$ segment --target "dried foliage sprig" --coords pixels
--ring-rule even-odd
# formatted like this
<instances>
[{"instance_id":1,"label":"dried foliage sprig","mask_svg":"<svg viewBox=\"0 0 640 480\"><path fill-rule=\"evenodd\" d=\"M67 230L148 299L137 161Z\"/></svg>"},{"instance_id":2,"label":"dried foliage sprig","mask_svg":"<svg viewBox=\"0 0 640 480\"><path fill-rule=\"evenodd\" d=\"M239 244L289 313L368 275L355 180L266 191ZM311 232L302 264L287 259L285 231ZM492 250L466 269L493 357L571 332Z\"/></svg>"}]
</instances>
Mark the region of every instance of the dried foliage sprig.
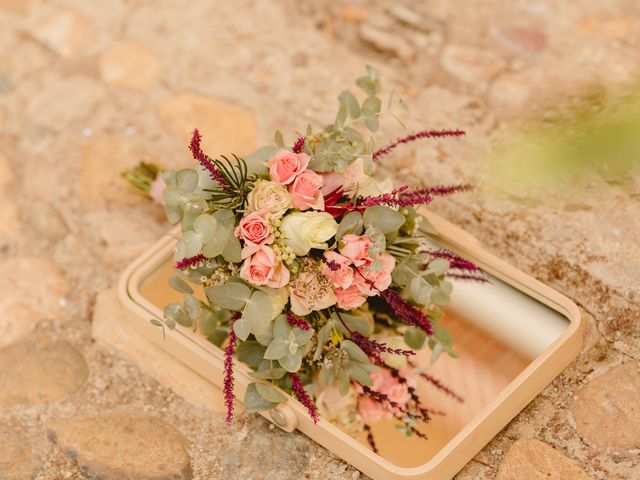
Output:
<instances>
[{"instance_id":1,"label":"dried foliage sprig","mask_svg":"<svg viewBox=\"0 0 640 480\"><path fill-rule=\"evenodd\" d=\"M458 394L448 387L443 383L432 375L426 372L420 372L419 375L424 379L434 386L434 387L443 392L455 400L459 403L464 403L464 399Z\"/></svg>"},{"instance_id":2,"label":"dried foliage sprig","mask_svg":"<svg viewBox=\"0 0 640 480\"><path fill-rule=\"evenodd\" d=\"M384 364L381 355L385 353L404 356L411 356L415 355L415 351L408 349L395 349L390 347L384 343L356 332L351 332L351 340L363 350L369 357L374 359L379 366Z\"/></svg>"}]
</instances>

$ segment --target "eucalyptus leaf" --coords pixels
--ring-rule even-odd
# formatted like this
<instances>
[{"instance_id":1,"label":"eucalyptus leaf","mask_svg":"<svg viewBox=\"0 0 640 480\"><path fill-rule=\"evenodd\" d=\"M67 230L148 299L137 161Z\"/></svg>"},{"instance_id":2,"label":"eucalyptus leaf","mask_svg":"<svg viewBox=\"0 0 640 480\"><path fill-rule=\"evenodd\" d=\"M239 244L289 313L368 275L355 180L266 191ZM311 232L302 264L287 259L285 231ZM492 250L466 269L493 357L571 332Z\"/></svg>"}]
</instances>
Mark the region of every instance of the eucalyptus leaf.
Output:
<instances>
[{"instance_id":1,"label":"eucalyptus leaf","mask_svg":"<svg viewBox=\"0 0 640 480\"><path fill-rule=\"evenodd\" d=\"M324 346L329 340L331 336L333 326L335 322L329 321L319 330L317 338L317 347L313 357L314 362L315 361L319 360Z\"/></svg>"},{"instance_id":2,"label":"eucalyptus leaf","mask_svg":"<svg viewBox=\"0 0 640 480\"><path fill-rule=\"evenodd\" d=\"M171 303L164 307L163 314L165 319L165 323L169 326L167 321L172 322L175 327L175 322L181 325L189 327L193 324L191 319L183 307L183 306L177 303Z\"/></svg>"},{"instance_id":3,"label":"eucalyptus leaf","mask_svg":"<svg viewBox=\"0 0 640 480\"><path fill-rule=\"evenodd\" d=\"M346 108L347 112L352 119L358 118L360 115L360 107L358 101L352 92L345 90L340 94L339 99L340 103Z\"/></svg>"},{"instance_id":4,"label":"eucalyptus leaf","mask_svg":"<svg viewBox=\"0 0 640 480\"><path fill-rule=\"evenodd\" d=\"M285 145L282 133L278 130L277 129L274 135L274 139L276 146L280 147L284 147Z\"/></svg>"},{"instance_id":5,"label":"eucalyptus leaf","mask_svg":"<svg viewBox=\"0 0 640 480\"><path fill-rule=\"evenodd\" d=\"M184 300L184 306L189 316L192 320L196 320L200 317L202 309L199 300L190 294L186 294Z\"/></svg>"},{"instance_id":6,"label":"eucalyptus leaf","mask_svg":"<svg viewBox=\"0 0 640 480\"><path fill-rule=\"evenodd\" d=\"M245 411L252 413L253 412L257 412L264 411L272 409L278 405L276 402L272 402L264 399L258 392L256 387L256 383L249 384L245 393L244 401L244 405Z\"/></svg>"},{"instance_id":7,"label":"eucalyptus leaf","mask_svg":"<svg viewBox=\"0 0 640 480\"><path fill-rule=\"evenodd\" d=\"M278 360L284 357L287 353L287 344L284 338L276 337L271 342L267 348L264 358L270 360Z\"/></svg>"},{"instance_id":8,"label":"eucalyptus leaf","mask_svg":"<svg viewBox=\"0 0 640 480\"><path fill-rule=\"evenodd\" d=\"M192 169L182 169L177 172L175 177L178 188L183 192L193 192L197 186L198 182L198 175L196 171Z\"/></svg>"},{"instance_id":9,"label":"eucalyptus leaf","mask_svg":"<svg viewBox=\"0 0 640 480\"><path fill-rule=\"evenodd\" d=\"M352 379L364 386L370 386L374 384L368 372L363 368L361 364L356 363L352 362L347 362L347 369Z\"/></svg>"},{"instance_id":10,"label":"eucalyptus leaf","mask_svg":"<svg viewBox=\"0 0 640 480\"><path fill-rule=\"evenodd\" d=\"M253 368L257 368L261 363L263 359L265 351L265 348L256 341L243 341L238 343L236 354L238 359Z\"/></svg>"},{"instance_id":11,"label":"eucalyptus leaf","mask_svg":"<svg viewBox=\"0 0 640 480\"><path fill-rule=\"evenodd\" d=\"M363 222L365 227L373 226L386 234L397 231L405 222L405 217L401 213L386 206L376 205L366 209L363 218Z\"/></svg>"},{"instance_id":12,"label":"eucalyptus leaf","mask_svg":"<svg viewBox=\"0 0 640 480\"><path fill-rule=\"evenodd\" d=\"M350 233L350 234L361 235L363 227L363 221L362 216L358 211L353 211L346 214L343 218L338 226L337 232L335 237L338 242L344 235Z\"/></svg>"},{"instance_id":13,"label":"eucalyptus leaf","mask_svg":"<svg viewBox=\"0 0 640 480\"><path fill-rule=\"evenodd\" d=\"M264 334L267 330L270 324L272 316L272 304L268 295L260 290L255 290L251 296L244 309L241 319L249 322L251 326L251 333L258 335Z\"/></svg>"},{"instance_id":14,"label":"eucalyptus leaf","mask_svg":"<svg viewBox=\"0 0 640 480\"><path fill-rule=\"evenodd\" d=\"M233 329L237 337L241 340L246 340L249 336L251 332L251 322L245 319L239 318L241 319L236 320L233 325Z\"/></svg>"},{"instance_id":15,"label":"eucalyptus leaf","mask_svg":"<svg viewBox=\"0 0 640 480\"><path fill-rule=\"evenodd\" d=\"M204 310L201 315L198 321L198 328L202 335L209 337L215 330L217 326L217 320L215 316L212 312L208 310Z\"/></svg>"},{"instance_id":16,"label":"eucalyptus leaf","mask_svg":"<svg viewBox=\"0 0 640 480\"><path fill-rule=\"evenodd\" d=\"M415 350L420 350L423 346L428 334L421 329L414 327L410 327L405 330L404 335L404 340L407 345L411 348Z\"/></svg>"},{"instance_id":17,"label":"eucalyptus leaf","mask_svg":"<svg viewBox=\"0 0 640 480\"><path fill-rule=\"evenodd\" d=\"M357 332L363 335L370 335L373 331L373 327L369 321L362 317L345 313L341 313L342 319L351 331Z\"/></svg>"},{"instance_id":18,"label":"eucalyptus leaf","mask_svg":"<svg viewBox=\"0 0 640 480\"><path fill-rule=\"evenodd\" d=\"M299 348L295 353L291 355L287 355L280 359L278 361L282 367L286 369L289 372L293 373L297 372L300 368L302 360L302 352Z\"/></svg>"},{"instance_id":19,"label":"eucalyptus leaf","mask_svg":"<svg viewBox=\"0 0 640 480\"><path fill-rule=\"evenodd\" d=\"M251 372L250 375L255 378L271 380L271 379L276 380L280 379L286 374L286 370L277 366L276 368L271 368L263 370L259 370L254 372Z\"/></svg>"},{"instance_id":20,"label":"eucalyptus leaf","mask_svg":"<svg viewBox=\"0 0 640 480\"><path fill-rule=\"evenodd\" d=\"M271 402L277 403L281 403L286 401L288 398L278 391L275 387L270 384L262 383L256 383L256 389L258 394L264 399Z\"/></svg>"},{"instance_id":21,"label":"eucalyptus leaf","mask_svg":"<svg viewBox=\"0 0 640 480\"><path fill-rule=\"evenodd\" d=\"M226 309L235 311L239 311L244 309L251 295L251 290L246 285L235 282L227 282L229 283L218 285L213 285L205 288L205 292L207 297L210 301L213 304Z\"/></svg>"},{"instance_id":22,"label":"eucalyptus leaf","mask_svg":"<svg viewBox=\"0 0 640 480\"><path fill-rule=\"evenodd\" d=\"M342 344L342 348L346 351L350 358L351 359L357 362L368 362L368 358L366 354L356 344L349 340L344 340Z\"/></svg>"},{"instance_id":23,"label":"eucalyptus leaf","mask_svg":"<svg viewBox=\"0 0 640 480\"><path fill-rule=\"evenodd\" d=\"M183 280L177 276L174 275L169 278L169 282L168 282L171 287L179 292L187 294L191 294L195 291Z\"/></svg>"},{"instance_id":24,"label":"eucalyptus leaf","mask_svg":"<svg viewBox=\"0 0 640 480\"><path fill-rule=\"evenodd\" d=\"M226 261L234 263L238 263L242 260L241 256L241 252L242 248L239 239L231 234L225 244L221 254Z\"/></svg>"}]
</instances>

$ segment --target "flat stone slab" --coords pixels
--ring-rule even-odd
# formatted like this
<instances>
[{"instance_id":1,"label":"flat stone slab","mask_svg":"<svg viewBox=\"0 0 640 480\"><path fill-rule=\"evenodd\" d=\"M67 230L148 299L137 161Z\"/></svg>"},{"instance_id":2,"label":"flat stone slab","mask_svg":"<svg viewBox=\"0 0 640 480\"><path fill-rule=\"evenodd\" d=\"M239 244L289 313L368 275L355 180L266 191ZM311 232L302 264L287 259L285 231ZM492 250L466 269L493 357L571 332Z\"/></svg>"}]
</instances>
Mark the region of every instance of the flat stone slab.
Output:
<instances>
[{"instance_id":1,"label":"flat stone slab","mask_svg":"<svg viewBox=\"0 0 640 480\"><path fill-rule=\"evenodd\" d=\"M20 405L46 404L77 392L86 382L88 375L88 369L83 355L66 341L53 341L43 335L33 335L0 350L0 406L9 407Z\"/></svg>"},{"instance_id":2,"label":"flat stone slab","mask_svg":"<svg viewBox=\"0 0 640 480\"><path fill-rule=\"evenodd\" d=\"M500 466L496 480L593 480L583 472L576 461L569 458L545 443L535 439L524 439L516 441L506 454Z\"/></svg>"},{"instance_id":3,"label":"flat stone slab","mask_svg":"<svg viewBox=\"0 0 640 480\"><path fill-rule=\"evenodd\" d=\"M584 440L602 451L621 455L640 450L640 362L631 362L616 367L592 381L577 392L570 406L570 411L578 433Z\"/></svg>"},{"instance_id":4,"label":"flat stone slab","mask_svg":"<svg viewBox=\"0 0 640 480\"><path fill-rule=\"evenodd\" d=\"M186 439L175 428L158 418L143 415L124 413L117 413L77 419L61 419L50 422L48 426L48 435L51 441L59 446L68 457L75 460L82 471L90 478L105 480L186 480L192 478L190 463Z\"/></svg>"},{"instance_id":5,"label":"flat stone slab","mask_svg":"<svg viewBox=\"0 0 640 480\"><path fill-rule=\"evenodd\" d=\"M7 480L31 480L35 476L42 466L42 462L33 452L28 442L24 437L5 428L0 427L0 479Z\"/></svg>"}]
</instances>

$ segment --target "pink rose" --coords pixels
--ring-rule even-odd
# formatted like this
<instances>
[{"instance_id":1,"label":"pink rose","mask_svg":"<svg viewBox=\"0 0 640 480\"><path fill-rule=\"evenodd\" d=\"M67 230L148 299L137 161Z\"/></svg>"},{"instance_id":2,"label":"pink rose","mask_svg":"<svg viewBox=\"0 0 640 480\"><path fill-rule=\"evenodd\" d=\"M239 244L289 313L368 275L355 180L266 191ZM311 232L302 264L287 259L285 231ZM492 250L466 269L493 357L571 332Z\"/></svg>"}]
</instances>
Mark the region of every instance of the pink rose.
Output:
<instances>
[{"instance_id":1,"label":"pink rose","mask_svg":"<svg viewBox=\"0 0 640 480\"><path fill-rule=\"evenodd\" d=\"M372 245L372 243L368 236L365 235L357 236L353 234L345 234L341 240L342 246L340 249L340 253L351 260L355 266L360 266L370 261L368 250Z\"/></svg>"},{"instance_id":2,"label":"pink rose","mask_svg":"<svg viewBox=\"0 0 640 480\"><path fill-rule=\"evenodd\" d=\"M409 402L411 398L408 388L406 384L397 383L384 391L384 392L391 403L392 402L399 404L399 406L402 406Z\"/></svg>"},{"instance_id":3,"label":"pink rose","mask_svg":"<svg viewBox=\"0 0 640 480\"><path fill-rule=\"evenodd\" d=\"M332 282L334 287L345 289L351 286L353 282L355 273L354 269L350 266L351 260L333 251L326 251L324 255L325 259L322 266L322 271Z\"/></svg>"},{"instance_id":4,"label":"pink rose","mask_svg":"<svg viewBox=\"0 0 640 480\"><path fill-rule=\"evenodd\" d=\"M271 243L275 238L265 217L265 211L260 211L251 213L242 218L234 233L240 239L244 240L246 244L257 246Z\"/></svg>"},{"instance_id":5,"label":"pink rose","mask_svg":"<svg viewBox=\"0 0 640 480\"><path fill-rule=\"evenodd\" d=\"M320 175L310 170L305 170L295 178L291 187L290 191L294 207L302 211L312 208L316 210L324 210L324 198L320 190L323 180Z\"/></svg>"},{"instance_id":6,"label":"pink rose","mask_svg":"<svg viewBox=\"0 0 640 480\"><path fill-rule=\"evenodd\" d=\"M309 156L303 153L297 154L287 150L278 150L274 156L267 163L270 175L272 180L282 185L287 185L293 182L297 176L305 170L309 162Z\"/></svg>"},{"instance_id":7,"label":"pink rose","mask_svg":"<svg viewBox=\"0 0 640 480\"><path fill-rule=\"evenodd\" d=\"M364 423L370 425L379 421L388 415L381 403L366 396L361 396L358 400L358 410L362 418Z\"/></svg>"},{"instance_id":8,"label":"pink rose","mask_svg":"<svg viewBox=\"0 0 640 480\"><path fill-rule=\"evenodd\" d=\"M362 305L367 299L361 294L360 290L357 285L351 285L348 289L336 288L335 290L335 294L337 298L337 304L339 308L346 310L350 310L358 307Z\"/></svg>"},{"instance_id":9,"label":"pink rose","mask_svg":"<svg viewBox=\"0 0 640 480\"><path fill-rule=\"evenodd\" d=\"M240 270L240 277L251 284L259 286L265 285L272 288L279 288L284 286L289 282L290 274L288 270L281 261L278 260L273 250L267 246L261 246L255 253L245 260Z\"/></svg>"},{"instance_id":10,"label":"pink rose","mask_svg":"<svg viewBox=\"0 0 640 480\"><path fill-rule=\"evenodd\" d=\"M384 291L391 285L392 279L392 273L395 267L395 258L387 253L382 253L374 258L371 264L365 267L359 269L361 276L361 281L358 282L361 292L369 296L374 296Z\"/></svg>"}]
</instances>

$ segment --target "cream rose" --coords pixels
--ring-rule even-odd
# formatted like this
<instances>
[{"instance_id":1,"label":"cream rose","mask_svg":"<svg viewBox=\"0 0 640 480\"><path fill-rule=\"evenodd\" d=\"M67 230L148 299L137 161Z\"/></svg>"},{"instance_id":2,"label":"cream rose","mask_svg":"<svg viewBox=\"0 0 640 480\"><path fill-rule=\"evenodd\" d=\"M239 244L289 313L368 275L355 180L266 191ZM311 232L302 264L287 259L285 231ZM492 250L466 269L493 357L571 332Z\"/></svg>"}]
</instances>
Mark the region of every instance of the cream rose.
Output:
<instances>
[{"instance_id":1,"label":"cream rose","mask_svg":"<svg viewBox=\"0 0 640 480\"><path fill-rule=\"evenodd\" d=\"M334 219L329 213L312 211L310 212L293 212L283 218L280 229L285 244L289 246L297 256L304 256L313 248L326 249L328 240L336 234L338 225Z\"/></svg>"},{"instance_id":2,"label":"cream rose","mask_svg":"<svg viewBox=\"0 0 640 480\"><path fill-rule=\"evenodd\" d=\"M292 198L286 188L273 181L262 180L258 180L253 189L248 195L247 200L247 206L248 212L261 211L263 210L276 216L282 216L288 209L292 207Z\"/></svg>"}]
</instances>

